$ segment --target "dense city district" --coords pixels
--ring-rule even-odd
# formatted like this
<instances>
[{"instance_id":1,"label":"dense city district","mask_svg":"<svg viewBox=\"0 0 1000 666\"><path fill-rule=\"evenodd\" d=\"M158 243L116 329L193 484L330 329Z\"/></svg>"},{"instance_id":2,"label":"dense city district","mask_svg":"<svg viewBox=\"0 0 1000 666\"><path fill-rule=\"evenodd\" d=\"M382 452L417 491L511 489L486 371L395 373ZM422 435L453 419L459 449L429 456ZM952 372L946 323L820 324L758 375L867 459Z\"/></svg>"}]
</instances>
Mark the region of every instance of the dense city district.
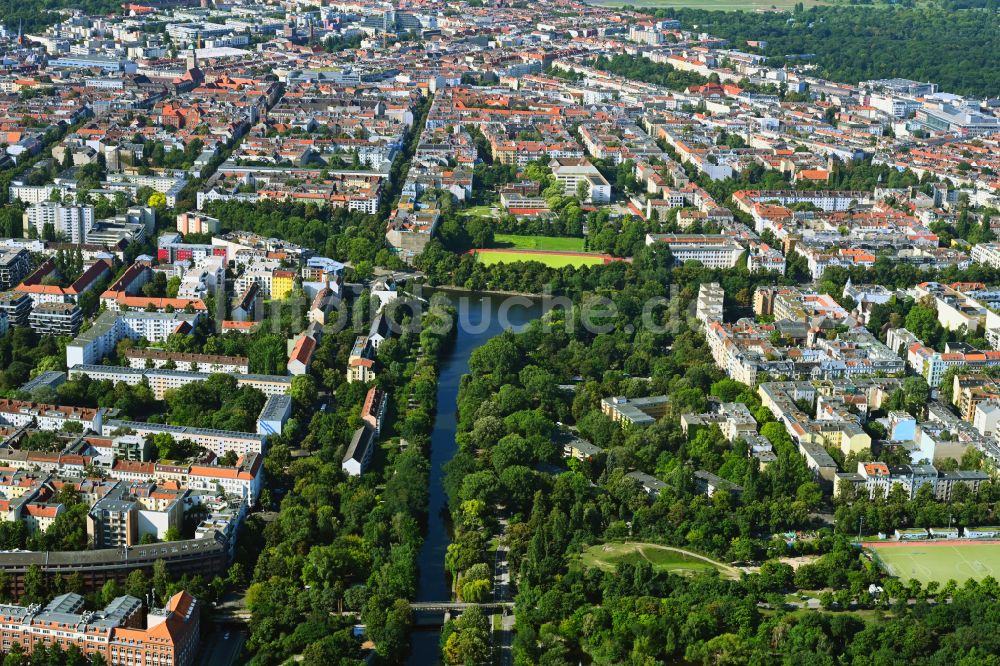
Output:
<instances>
[{"instance_id":1,"label":"dense city district","mask_svg":"<svg viewBox=\"0 0 1000 666\"><path fill-rule=\"evenodd\" d=\"M1000 3L990 0L648 0L642 7L609 0L0 0L0 658L3 666L670 666L1000 665Z\"/></svg>"}]
</instances>

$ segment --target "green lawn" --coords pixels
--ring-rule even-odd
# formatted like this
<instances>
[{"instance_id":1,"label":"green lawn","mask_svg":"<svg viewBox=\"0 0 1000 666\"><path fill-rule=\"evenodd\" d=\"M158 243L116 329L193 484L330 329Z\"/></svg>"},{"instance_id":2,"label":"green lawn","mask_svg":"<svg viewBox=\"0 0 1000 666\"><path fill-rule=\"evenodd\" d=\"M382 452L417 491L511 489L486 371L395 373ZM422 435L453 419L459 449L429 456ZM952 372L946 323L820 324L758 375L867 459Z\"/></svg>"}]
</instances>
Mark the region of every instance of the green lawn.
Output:
<instances>
[{"instance_id":1,"label":"green lawn","mask_svg":"<svg viewBox=\"0 0 1000 666\"><path fill-rule=\"evenodd\" d=\"M504 234L495 234L493 247L547 251L568 252L584 252L584 238L544 236Z\"/></svg>"},{"instance_id":2,"label":"green lawn","mask_svg":"<svg viewBox=\"0 0 1000 666\"><path fill-rule=\"evenodd\" d=\"M476 206L461 210L463 215L470 216L488 218L493 216L492 207L487 205L480 206Z\"/></svg>"},{"instance_id":3,"label":"green lawn","mask_svg":"<svg viewBox=\"0 0 1000 666\"><path fill-rule=\"evenodd\" d=\"M1000 543L971 543L958 545L924 542L901 545L873 546L887 573L904 581L914 578L925 584L933 580L944 584L951 578L960 583L970 578L980 580L988 576L1000 579Z\"/></svg>"},{"instance_id":4,"label":"green lawn","mask_svg":"<svg viewBox=\"0 0 1000 666\"><path fill-rule=\"evenodd\" d=\"M599 256L579 256L555 254L540 254L529 252L516 252L496 251L487 249L476 250L478 261L486 265L491 265L499 263L510 263L530 261L536 261L552 268L559 268L567 266L572 266L576 267L603 264L605 260Z\"/></svg>"},{"instance_id":5,"label":"green lawn","mask_svg":"<svg viewBox=\"0 0 1000 666\"><path fill-rule=\"evenodd\" d=\"M636 562L642 560L650 562L656 570L689 575L717 570L726 576L739 577L736 569L702 556L679 549L647 543L607 543L591 546L581 554L580 560L586 567L595 567L612 571L619 562Z\"/></svg>"},{"instance_id":6,"label":"green lawn","mask_svg":"<svg viewBox=\"0 0 1000 666\"><path fill-rule=\"evenodd\" d=\"M601 6L618 7L627 5L656 8L662 7L689 8L724 11L769 9L774 8L791 10L797 2L801 1L806 7L830 4L821 0L683 0L587 0L591 4Z\"/></svg>"}]
</instances>

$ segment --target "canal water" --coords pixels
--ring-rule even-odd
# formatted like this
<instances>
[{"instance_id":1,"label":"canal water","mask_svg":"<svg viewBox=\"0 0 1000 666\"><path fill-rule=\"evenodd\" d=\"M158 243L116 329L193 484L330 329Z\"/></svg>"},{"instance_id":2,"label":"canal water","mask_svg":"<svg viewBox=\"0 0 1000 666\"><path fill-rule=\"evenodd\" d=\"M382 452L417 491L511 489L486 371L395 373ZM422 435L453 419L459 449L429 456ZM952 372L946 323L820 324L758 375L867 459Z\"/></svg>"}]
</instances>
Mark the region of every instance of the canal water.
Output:
<instances>
[{"instance_id":1,"label":"canal water","mask_svg":"<svg viewBox=\"0 0 1000 666\"><path fill-rule=\"evenodd\" d=\"M438 601L451 599L451 583L444 564L445 554L451 539L451 531L446 509L447 499L443 486L444 466L456 453L457 397L461 377L469 372L469 360L473 351L506 329L517 330L541 315L542 303L519 297L513 300L504 296L446 292L457 311L457 334L452 347L440 364L435 425L431 435L428 524L426 536L418 558L420 572L417 601ZM412 651L407 666L433 666L440 663L438 631L414 631L412 635Z\"/></svg>"}]
</instances>

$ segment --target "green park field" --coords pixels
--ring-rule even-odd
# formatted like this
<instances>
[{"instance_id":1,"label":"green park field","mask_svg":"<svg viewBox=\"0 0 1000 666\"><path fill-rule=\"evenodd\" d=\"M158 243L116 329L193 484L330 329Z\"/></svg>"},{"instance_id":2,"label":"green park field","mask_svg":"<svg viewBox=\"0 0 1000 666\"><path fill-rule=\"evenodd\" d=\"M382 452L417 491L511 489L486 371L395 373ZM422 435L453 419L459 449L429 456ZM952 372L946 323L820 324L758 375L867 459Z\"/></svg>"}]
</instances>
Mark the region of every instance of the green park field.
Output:
<instances>
[{"instance_id":1,"label":"green park field","mask_svg":"<svg viewBox=\"0 0 1000 666\"><path fill-rule=\"evenodd\" d=\"M948 541L939 543L927 542L866 544L877 556L887 573L905 582L912 578L924 584L934 580L942 584L953 578L959 583L971 578L979 580L989 576L1000 579L1000 543L994 542L977 543Z\"/></svg>"},{"instance_id":2,"label":"green park field","mask_svg":"<svg viewBox=\"0 0 1000 666\"><path fill-rule=\"evenodd\" d=\"M539 262L551 268L561 268L567 266L577 267L604 264L608 258L602 255L590 255L581 253L548 252L535 250L497 249L490 248L474 250L478 261L486 265L534 261Z\"/></svg>"},{"instance_id":3,"label":"green park field","mask_svg":"<svg viewBox=\"0 0 1000 666\"><path fill-rule=\"evenodd\" d=\"M495 234L493 248L503 248L560 252L584 252L584 239L580 238L532 235Z\"/></svg>"},{"instance_id":4,"label":"green park field","mask_svg":"<svg viewBox=\"0 0 1000 666\"><path fill-rule=\"evenodd\" d=\"M629 562L648 561L656 571L666 571L677 574L691 575L719 570L722 575L735 578L740 575L736 569L689 551L655 544L629 542L631 543L608 543L595 545L586 549L580 556L581 563L588 567L595 567L605 570L613 570L619 562Z\"/></svg>"}]
</instances>

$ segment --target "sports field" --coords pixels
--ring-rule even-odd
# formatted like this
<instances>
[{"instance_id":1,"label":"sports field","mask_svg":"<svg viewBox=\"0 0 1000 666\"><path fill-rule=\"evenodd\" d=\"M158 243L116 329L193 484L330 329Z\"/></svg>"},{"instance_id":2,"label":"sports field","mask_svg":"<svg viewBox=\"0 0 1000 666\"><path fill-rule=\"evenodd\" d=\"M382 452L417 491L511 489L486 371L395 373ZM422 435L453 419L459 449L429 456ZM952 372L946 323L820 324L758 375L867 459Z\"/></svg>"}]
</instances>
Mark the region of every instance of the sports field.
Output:
<instances>
[{"instance_id":1,"label":"sports field","mask_svg":"<svg viewBox=\"0 0 1000 666\"><path fill-rule=\"evenodd\" d=\"M495 248L470 250L477 256L477 260L486 265L501 263L510 263L536 261L552 268L559 268L567 266L577 267L603 264L613 260L611 256L605 255L571 252L549 252L545 251Z\"/></svg>"},{"instance_id":2,"label":"sports field","mask_svg":"<svg viewBox=\"0 0 1000 666\"><path fill-rule=\"evenodd\" d=\"M493 248L504 248L564 252L583 252L585 243L583 238L530 235L494 234Z\"/></svg>"},{"instance_id":3,"label":"sports field","mask_svg":"<svg viewBox=\"0 0 1000 666\"><path fill-rule=\"evenodd\" d=\"M924 584L932 580L944 584L951 578L960 583L970 578L980 580L989 575L1000 579L1000 542L992 541L986 542L945 541L941 542L908 542L865 543L865 546L875 551L887 573L904 581L914 578Z\"/></svg>"},{"instance_id":4,"label":"sports field","mask_svg":"<svg viewBox=\"0 0 1000 666\"><path fill-rule=\"evenodd\" d=\"M611 571L621 562L636 562L642 560L650 562L655 570L690 575L717 570L725 576L737 578L740 573L734 568L695 553L681 549L647 543L608 543L591 546L580 555L580 562L588 567L595 567Z\"/></svg>"}]
</instances>

